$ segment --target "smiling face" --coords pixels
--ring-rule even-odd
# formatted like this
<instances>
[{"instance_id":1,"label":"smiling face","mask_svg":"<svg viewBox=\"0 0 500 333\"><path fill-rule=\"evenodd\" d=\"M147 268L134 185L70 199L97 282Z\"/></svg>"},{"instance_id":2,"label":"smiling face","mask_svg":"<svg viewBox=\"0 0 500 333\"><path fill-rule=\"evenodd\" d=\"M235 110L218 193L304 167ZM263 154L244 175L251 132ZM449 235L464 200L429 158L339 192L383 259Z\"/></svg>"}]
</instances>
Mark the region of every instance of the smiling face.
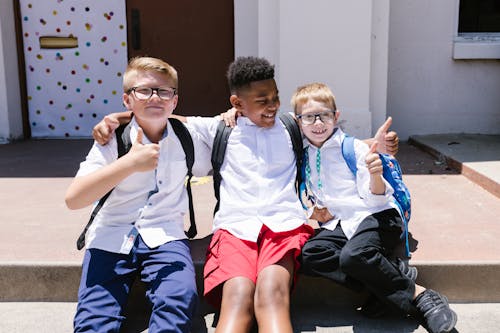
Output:
<instances>
[{"instance_id":1,"label":"smiling face","mask_svg":"<svg viewBox=\"0 0 500 333\"><path fill-rule=\"evenodd\" d=\"M263 80L251 82L247 87L240 89L237 95L232 95L230 99L232 105L246 117L250 119L255 124L260 127L268 128L274 126L275 120L280 104L278 90L274 79Z\"/></svg>"},{"instance_id":2,"label":"smiling face","mask_svg":"<svg viewBox=\"0 0 500 333\"><path fill-rule=\"evenodd\" d=\"M329 113L333 110L325 103L310 99L303 104L296 106L297 115L314 117L313 124L305 124L305 120L299 120L299 125L303 133L309 141L310 143L319 148L333 133L334 129L337 125L339 117L339 111L337 110L333 115Z\"/></svg>"},{"instance_id":3,"label":"smiling face","mask_svg":"<svg viewBox=\"0 0 500 333\"><path fill-rule=\"evenodd\" d=\"M123 101L128 110L132 110L137 121L142 126L150 126L155 127L155 124L165 124L169 116L171 115L177 104L178 96L174 95L171 99L161 99L158 95L158 91L154 91L149 99L144 100L137 97L135 92L131 91L123 94ZM161 88L171 89L174 85L165 74L151 71L138 70L133 74L132 79L133 87L138 87Z\"/></svg>"}]
</instances>

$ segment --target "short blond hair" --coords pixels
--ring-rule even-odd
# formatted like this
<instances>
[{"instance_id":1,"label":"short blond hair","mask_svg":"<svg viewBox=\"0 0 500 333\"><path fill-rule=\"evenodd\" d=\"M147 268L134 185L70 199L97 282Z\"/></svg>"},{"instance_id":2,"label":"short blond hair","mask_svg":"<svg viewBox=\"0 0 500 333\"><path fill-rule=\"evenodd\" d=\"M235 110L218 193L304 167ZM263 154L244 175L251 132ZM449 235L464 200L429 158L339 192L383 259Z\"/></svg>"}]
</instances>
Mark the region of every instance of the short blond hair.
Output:
<instances>
[{"instance_id":1,"label":"short blond hair","mask_svg":"<svg viewBox=\"0 0 500 333\"><path fill-rule=\"evenodd\" d=\"M164 61L160 59L151 57L135 57L130 60L123 76L123 88L124 92L128 92L130 88L133 88L133 83L135 76L139 71L160 73L162 75L169 81L173 88L178 89L178 77L177 72L174 67L170 65Z\"/></svg>"},{"instance_id":2,"label":"short blond hair","mask_svg":"<svg viewBox=\"0 0 500 333\"><path fill-rule=\"evenodd\" d=\"M299 107L304 104L311 100L317 101L325 104L333 110L337 109L334 95L330 88L326 84L320 83L310 83L297 88L291 99L291 105L296 115Z\"/></svg>"}]
</instances>

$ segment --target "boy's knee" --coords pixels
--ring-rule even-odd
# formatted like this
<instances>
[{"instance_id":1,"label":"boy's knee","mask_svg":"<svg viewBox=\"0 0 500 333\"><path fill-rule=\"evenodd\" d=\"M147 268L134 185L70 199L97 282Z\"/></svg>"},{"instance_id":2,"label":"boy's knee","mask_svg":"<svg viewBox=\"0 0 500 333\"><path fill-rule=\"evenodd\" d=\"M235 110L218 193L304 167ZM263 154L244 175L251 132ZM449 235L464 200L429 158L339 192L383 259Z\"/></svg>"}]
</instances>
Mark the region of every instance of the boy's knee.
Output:
<instances>
[{"instance_id":1,"label":"boy's knee","mask_svg":"<svg viewBox=\"0 0 500 333\"><path fill-rule=\"evenodd\" d=\"M340 269L345 273L354 277L358 271L359 272L362 268L366 266L369 259L372 255L372 250L364 248L360 248L354 249L347 247L345 247L342 251L340 255L339 262Z\"/></svg>"},{"instance_id":2,"label":"boy's knee","mask_svg":"<svg viewBox=\"0 0 500 333\"><path fill-rule=\"evenodd\" d=\"M284 306L288 306L289 302L290 289L285 285L272 284L268 284L263 286L259 286L256 291L255 296L255 307L258 309L266 309L279 308Z\"/></svg>"}]
</instances>

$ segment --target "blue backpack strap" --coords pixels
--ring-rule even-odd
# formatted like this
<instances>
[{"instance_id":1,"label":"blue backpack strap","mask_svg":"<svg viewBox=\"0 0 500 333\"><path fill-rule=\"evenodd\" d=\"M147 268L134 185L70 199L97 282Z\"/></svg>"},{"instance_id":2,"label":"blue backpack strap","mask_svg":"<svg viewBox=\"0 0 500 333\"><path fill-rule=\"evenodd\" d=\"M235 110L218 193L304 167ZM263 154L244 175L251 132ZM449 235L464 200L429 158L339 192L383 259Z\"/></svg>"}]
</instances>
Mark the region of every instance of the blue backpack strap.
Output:
<instances>
[{"instance_id":1,"label":"blue backpack strap","mask_svg":"<svg viewBox=\"0 0 500 333\"><path fill-rule=\"evenodd\" d=\"M354 140L355 138L351 136L345 135L344 139L343 139L341 148L343 157L348 167L351 171L356 178L357 172L357 168L356 157L354 147Z\"/></svg>"},{"instance_id":2,"label":"blue backpack strap","mask_svg":"<svg viewBox=\"0 0 500 333\"><path fill-rule=\"evenodd\" d=\"M407 257L410 258L411 254L409 248L408 224L411 211L410 210L410 196L408 190L402 181L401 173L401 169L397 160L390 156L385 154L379 154L382 161L383 169L383 176L390 184L394 190L394 194L395 202L398 207L401 214L404 226L402 237L405 242L405 252ZM354 137L346 135L342 142L341 148L343 157L348 167L356 178L357 170L356 159L354 147Z\"/></svg>"}]
</instances>

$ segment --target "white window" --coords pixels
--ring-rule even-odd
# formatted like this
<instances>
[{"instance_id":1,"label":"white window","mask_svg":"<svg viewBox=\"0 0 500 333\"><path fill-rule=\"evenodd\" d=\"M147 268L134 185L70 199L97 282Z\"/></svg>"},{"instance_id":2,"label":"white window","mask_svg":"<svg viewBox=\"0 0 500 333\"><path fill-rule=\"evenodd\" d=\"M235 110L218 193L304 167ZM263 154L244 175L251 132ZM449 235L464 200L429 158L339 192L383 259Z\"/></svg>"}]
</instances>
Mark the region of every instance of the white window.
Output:
<instances>
[{"instance_id":1,"label":"white window","mask_svg":"<svg viewBox=\"0 0 500 333\"><path fill-rule=\"evenodd\" d=\"M454 59L500 59L500 0L459 0L457 35L454 42L454 46L453 55Z\"/></svg>"}]
</instances>

